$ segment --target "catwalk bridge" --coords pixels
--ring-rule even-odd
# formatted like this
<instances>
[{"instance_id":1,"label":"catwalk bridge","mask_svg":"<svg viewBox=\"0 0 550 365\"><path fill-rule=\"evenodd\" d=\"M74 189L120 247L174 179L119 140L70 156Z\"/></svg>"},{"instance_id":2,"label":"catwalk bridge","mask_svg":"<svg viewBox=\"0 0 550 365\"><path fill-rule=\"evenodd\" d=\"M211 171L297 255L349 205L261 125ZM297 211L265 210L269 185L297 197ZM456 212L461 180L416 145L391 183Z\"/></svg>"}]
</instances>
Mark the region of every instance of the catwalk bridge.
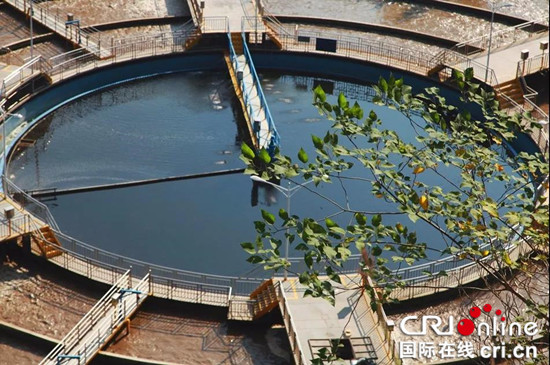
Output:
<instances>
[{"instance_id":1,"label":"catwalk bridge","mask_svg":"<svg viewBox=\"0 0 550 365\"><path fill-rule=\"evenodd\" d=\"M341 293L336 308L330 308L329 304L303 297L304 289L294 277L287 280L212 275L164 267L147 263L101 250L68 236L61 231L45 205L33 198L6 179L3 183L4 194L0 207L6 214L0 221L0 243L19 245L70 271L112 286L105 296L43 362L86 363L114 333L124 327L134 310L149 296L227 308L229 320L253 321L277 308L281 311L296 365L309 363L317 350L330 345L337 339L344 339L344 345L357 358L370 358L381 364L391 363L393 355L390 331L393 324L386 318L382 308L370 308L359 288L370 285L369 278L355 274L362 257L351 257L350 269L342 274L343 286L336 289ZM233 85L242 107L250 137L255 147L272 151L281 142L260 84L248 46L263 44L267 39L272 47L294 52L327 54L381 64L444 80L454 68L474 67L476 77L487 75L485 81L501 94L502 105L514 110L524 110L524 106L536 112L542 112L505 87L510 78L520 82L523 75L548 68L548 54L543 51L539 58L522 64L517 62L517 51L508 44L499 45L502 50L494 49L491 68L483 66L485 38L476 43L476 55L465 55L459 48L447 50L432 58L423 53L352 37L341 38L308 32L290 33L259 4L224 0L187 0L196 28L193 32L120 44L107 49L94 34L84 35L75 19L52 22L45 12L35 7L33 18L87 51L93 59L87 58L48 63L45 68L37 68L39 61L34 60L3 79L2 98L37 72L46 73L54 83L86 71L116 62L185 51L198 44L201 37L210 34L222 35L227 43L226 61ZM485 274L476 267L454 255L428 264L403 269L398 272L411 285L396 291L393 296L402 300L426 296L475 281ZM532 137L543 151L548 151L548 115L539 114L544 127ZM548 31L517 43L525 47L537 47ZM8 132L6 139L10 142L20 138L26 121L21 121L18 127ZM6 0L9 4L28 14L30 10L28 0ZM445 269L449 275L434 279L424 272L437 272ZM524 248L520 245L510 250L510 258L515 259ZM293 270L300 272L302 261L292 259ZM512 33L527 25L517 25L505 31ZM542 184L537 193L548 195ZM143 280L130 279L129 267L133 276Z\"/></svg>"}]
</instances>

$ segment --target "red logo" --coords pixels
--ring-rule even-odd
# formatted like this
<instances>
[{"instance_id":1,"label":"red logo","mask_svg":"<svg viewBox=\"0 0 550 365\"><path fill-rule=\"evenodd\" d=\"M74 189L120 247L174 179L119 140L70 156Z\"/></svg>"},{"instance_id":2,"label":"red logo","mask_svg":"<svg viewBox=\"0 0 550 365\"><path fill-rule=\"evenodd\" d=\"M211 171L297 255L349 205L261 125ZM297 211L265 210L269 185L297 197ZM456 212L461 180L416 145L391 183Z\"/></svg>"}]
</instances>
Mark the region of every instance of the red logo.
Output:
<instances>
[{"instance_id":1,"label":"red logo","mask_svg":"<svg viewBox=\"0 0 550 365\"><path fill-rule=\"evenodd\" d=\"M464 336L468 336L472 334L475 330L475 324L470 318L464 318L459 321L457 325L457 329L460 334ZM478 306L473 306L469 311L469 315L474 319L479 318L481 314L481 310ZM493 307L490 304L485 304L483 307L483 311L489 315ZM495 311L495 315L499 316L503 313L500 309ZM503 316L500 318L503 323L506 320L504 316Z\"/></svg>"}]
</instances>

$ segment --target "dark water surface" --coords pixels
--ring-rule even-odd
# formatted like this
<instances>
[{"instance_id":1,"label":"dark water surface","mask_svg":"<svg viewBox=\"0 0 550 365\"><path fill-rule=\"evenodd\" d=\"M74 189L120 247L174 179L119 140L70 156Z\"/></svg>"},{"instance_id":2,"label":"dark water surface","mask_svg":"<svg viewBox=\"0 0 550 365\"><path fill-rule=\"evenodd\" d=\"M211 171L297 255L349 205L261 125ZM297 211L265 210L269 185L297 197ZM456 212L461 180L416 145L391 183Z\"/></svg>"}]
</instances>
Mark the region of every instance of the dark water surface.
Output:
<instances>
[{"instance_id":1,"label":"dark water surface","mask_svg":"<svg viewBox=\"0 0 550 365\"><path fill-rule=\"evenodd\" d=\"M15 152L8 172L16 184L25 189L57 187L65 188L220 170L228 168L243 167L239 157L240 144L234 115L232 110L233 90L225 74L212 72L169 75L130 83L86 97L61 108L52 114L31 133L38 139L35 145ZM275 212L286 205L285 197L273 189L255 188L247 175L228 175L121 189L60 196L48 203L61 228L69 235L100 248L141 260L172 267L217 274L241 275L253 268L245 262L247 256L240 247L241 242L255 240L253 221L260 218L260 207ZM324 135L330 124L312 107L312 87L319 81L336 95L341 91L360 101L365 110L375 109L384 122L384 127L398 130L411 141L415 134L408 120L397 112L365 102L370 91L366 86L289 75L263 74L262 78L267 98L282 140L282 150L293 157L302 145L313 159L310 134ZM318 194L325 194L344 204L347 192L351 208L367 208L372 211L386 211L390 209L383 200L371 197L369 184L356 182L346 185L346 191L338 184L323 186L312 192L303 187L291 200L291 212L321 218L338 212L339 208L319 198ZM441 237L429 228L420 224L416 227L422 240L438 248L443 248ZM407 222L406 216L389 216L385 222ZM338 216L334 219L345 225L350 217ZM450 170L447 174L450 179L458 173Z\"/></svg>"}]
</instances>

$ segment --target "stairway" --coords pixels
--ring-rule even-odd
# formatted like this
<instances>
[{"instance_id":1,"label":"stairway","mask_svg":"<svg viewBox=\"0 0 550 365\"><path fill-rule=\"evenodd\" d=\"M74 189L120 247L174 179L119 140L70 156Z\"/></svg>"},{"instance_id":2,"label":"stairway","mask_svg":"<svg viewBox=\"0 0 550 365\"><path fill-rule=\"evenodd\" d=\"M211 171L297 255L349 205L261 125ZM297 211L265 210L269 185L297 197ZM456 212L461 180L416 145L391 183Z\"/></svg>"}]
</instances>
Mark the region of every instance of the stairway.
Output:
<instances>
[{"instance_id":1,"label":"stairway","mask_svg":"<svg viewBox=\"0 0 550 365\"><path fill-rule=\"evenodd\" d=\"M37 231L33 232L32 237L34 241L38 246L43 257L49 259L60 255L64 252L58 248L61 246L61 245L50 226L44 226Z\"/></svg>"},{"instance_id":2,"label":"stairway","mask_svg":"<svg viewBox=\"0 0 550 365\"><path fill-rule=\"evenodd\" d=\"M258 319L268 313L272 310L277 307L279 302L272 279L269 279L263 283L255 290L250 294L250 299L255 300L254 305L254 320Z\"/></svg>"},{"instance_id":3,"label":"stairway","mask_svg":"<svg viewBox=\"0 0 550 365\"><path fill-rule=\"evenodd\" d=\"M235 52L237 55L241 55L244 53L243 46L243 42L241 33L231 33L231 41L233 45Z\"/></svg>"},{"instance_id":4,"label":"stairway","mask_svg":"<svg viewBox=\"0 0 550 365\"><path fill-rule=\"evenodd\" d=\"M506 109L511 107L512 105L511 101L506 99L501 95L505 95L520 105L523 105L523 91L520 82L521 81L517 78L498 85L495 88L498 100L500 104L500 109Z\"/></svg>"},{"instance_id":5,"label":"stairway","mask_svg":"<svg viewBox=\"0 0 550 365\"><path fill-rule=\"evenodd\" d=\"M240 298L234 298L229 301L228 319L232 320L249 321L257 320L279 306L279 301L277 296L275 287L272 279L270 279L265 281L256 289L250 294L250 299Z\"/></svg>"},{"instance_id":6,"label":"stairway","mask_svg":"<svg viewBox=\"0 0 550 365\"><path fill-rule=\"evenodd\" d=\"M196 28L193 32L191 36L185 41L185 50L189 50L190 49L194 46L200 41L202 33L201 34L200 28Z\"/></svg>"},{"instance_id":7,"label":"stairway","mask_svg":"<svg viewBox=\"0 0 550 365\"><path fill-rule=\"evenodd\" d=\"M266 33L271 41L276 45L278 49L282 50L283 49L283 45L282 42L277 35L277 33L272 29L268 26L266 26Z\"/></svg>"}]
</instances>

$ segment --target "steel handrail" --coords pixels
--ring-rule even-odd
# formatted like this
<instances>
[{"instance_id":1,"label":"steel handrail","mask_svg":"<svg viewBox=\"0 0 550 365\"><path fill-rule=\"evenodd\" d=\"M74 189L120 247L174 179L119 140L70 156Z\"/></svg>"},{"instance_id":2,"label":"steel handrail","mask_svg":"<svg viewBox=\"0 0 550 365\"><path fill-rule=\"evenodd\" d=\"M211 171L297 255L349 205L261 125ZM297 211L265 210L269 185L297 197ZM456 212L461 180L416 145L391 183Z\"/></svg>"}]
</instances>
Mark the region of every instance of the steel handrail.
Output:
<instances>
[{"instance_id":1,"label":"steel handrail","mask_svg":"<svg viewBox=\"0 0 550 365\"><path fill-rule=\"evenodd\" d=\"M303 365L307 364L307 360L304 357L305 354L303 350L296 331L295 332L296 327L288 306L287 304L288 300L286 296L285 291L280 281L279 281L274 285L277 292L283 318L284 324L289 336L289 340L294 339L291 343L292 350L295 355L294 359L297 365ZM294 352L297 351L297 354ZM291 333L293 334L291 337Z\"/></svg>"},{"instance_id":2,"label":"steel handrail","mask_svg":"<svg viewBox=\"0 0 550 365\"><path fill-rule=\"evenodd\" d=\"M0 98L4 98L11 90L12 88L16 87L29 77L35 74L35 66L38 65L39 71L42 71L41 63L43 60L43 56L39 55L33 58L22 65L5 77L2 81L2 88L0 91ZM30 74L25 75L25 70L30 70Z\"/></svg>"},{"instance_id":3,"label":"steel handrail","mask_svg":"<svg viewBox=\"0 0 550 365\"><path fill-rule=\"evenodd\" d=\"M111 257L116 257L117 259L121 258L122 260L126 262L130 262L130 260L133 262L140 262L139 260L128 259L121 256L116 256L118 255L111 254ZM141 262L144 264L144 267L159 267L159 270L164 269L162 270L168 269L168 271L173 270L171 269L156 265L152 265L145 263ZM205 276L212 277L216 277L216 276L206 275L205 274L189 272L191 274L192 274L205 277ZM94 250L96 250L93 252L99 252L103 251L92 246L88 245L88 246ZM494 83L496 80L496 75L494 75L494 70L490 70L492 71L491 76L492 74L491 80L495 80ZM117 267L115 266L103 263L98 261L98 264L100 264L104 266L106 265L110 267ZM547 145L548 143L548 138L546 134L543 134L543 135ZM238 278L232 277L236 280L244 280L243 278L237 277ZM72 240L76 242L78 242L72 238L66 238ZM55 229L56 232L59 233L61 232L57 229ZM180 272L185 272L180 270L175 270L175 271ZM218 277L227 278L229 277L220 276L217 276ZM36 199L33 203L37 202L39 203ZM85 247L85 244L81 246L81 247ZM90 259L85 256L83 256L87 259ZM103 252L107 253L109 252L105 251ZM253 281L247 281L250 283ZM46 211L49 212L49 209ZM412 271L413 267L411 267ZM175 279L173 280L177 280L179 279ZM234 54L234 49L233 52ZM256 76L257 78L257 73Z\"/></svg>"},{"instance_id":4,"label":"steel handrail","mask_svg":"<svg viewBox=\"0 0 550 365\"><path fill-rule=\"evenodd\" d=\"M269 141L269 147L279 146L280 142L280 138L279 134L277 130L266 99L258 76L251 56L248 47L246 43L246 36L244 32L242 32L243 49L245 58L250 69L253 79L254 84L255 84L260 102L265 114L271 134L272 141ZM274 146L270 145L273 141Z\"/></svg>"},{"instance_id":5,"label":"steel handrail","mask_svg":"<svg viewBox=\"0 0 550 365\"><path fill-rule=\"evenodd\" d=\"M433 60L437 62L437 60L445 60L449 53L453 54L455 52L461 54L458 50L463 48L466 49L470 46L479 43L479 49L487 48L488 47L484 44L488 42L488 35L485 35L477 37L458 43L449 49L441 51L434 56ZM513 26L502 30L494 31L493 36L494 39L503 38L507 35L532 26L536 24L537 25L543 24L548 26L549 20L549 16L547 16L536 20L530 21ZM513 41L507 45L515 43L517 39L514 37Z\"/></svg>"},{"instance_id":6,"label":"steel handrail","mask_svg":"<svg viewBox=\"0 0 550 365\"><path fill-rule=\"evenodd\" d=\"M44 365L51 361L55 361L57 364L58 355L61 355L63 351L71 350L79 341L82 338L81 333L81 327L91 327L91 323L94 323L93 316L98 312L105 312L104 307L111 306L111 298L116 292L120 288L124 286L124 283L130 281L130 270L127 270L112 286L102 297L80 320L46 356L39 364ZM88 332L84 332L82 335L86 334Z\"/></svg>"}]
</instances>

